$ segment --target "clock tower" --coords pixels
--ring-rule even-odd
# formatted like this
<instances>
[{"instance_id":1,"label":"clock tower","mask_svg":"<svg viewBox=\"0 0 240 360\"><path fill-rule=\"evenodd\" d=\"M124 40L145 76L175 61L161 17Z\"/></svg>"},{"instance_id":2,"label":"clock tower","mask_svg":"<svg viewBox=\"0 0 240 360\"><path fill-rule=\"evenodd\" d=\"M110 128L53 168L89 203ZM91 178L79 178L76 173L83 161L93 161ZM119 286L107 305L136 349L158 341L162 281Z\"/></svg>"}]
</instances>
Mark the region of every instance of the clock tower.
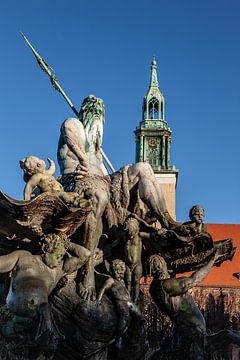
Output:
<instances>
[{"instance_id":1,"label":"clock tower","mask_svg":"<svg viewBox=\"0 0 240 360\"><path fill-rule=\"evenodd\" d=\"M157 76L157 63L155 58L153 58L151 66L151 75L149 89L143 100L142 119L135 131L136 149L136 162L148 162L152 167L159 184L163 190L168 210L173 217L176 218L175 209L175 192L177 184L178 171L175 167L171 165L170 156L171 134L172 133L165 119L165 102L164 97L159 88Z\"/></svg>"}]
</instances>

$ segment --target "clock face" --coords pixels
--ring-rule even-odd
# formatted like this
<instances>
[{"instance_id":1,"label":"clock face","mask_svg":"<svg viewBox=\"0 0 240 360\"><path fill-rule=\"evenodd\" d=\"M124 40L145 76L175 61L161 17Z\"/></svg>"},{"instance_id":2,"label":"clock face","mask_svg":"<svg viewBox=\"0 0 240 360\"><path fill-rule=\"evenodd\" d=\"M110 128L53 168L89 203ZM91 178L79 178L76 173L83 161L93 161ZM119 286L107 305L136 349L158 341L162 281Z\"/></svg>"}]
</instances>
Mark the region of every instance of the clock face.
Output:
<instances>
[{"instance_id":1,"label":"clock face","mask_svg":"<svg viewBox=\"0 0 240 360\"><path fill-rule=\"evenodd\" d=\"M155 138L152 138L148 139L148 144L150 148L155 148L157 145L157 139Z\"/></svg>"}]
</instances>

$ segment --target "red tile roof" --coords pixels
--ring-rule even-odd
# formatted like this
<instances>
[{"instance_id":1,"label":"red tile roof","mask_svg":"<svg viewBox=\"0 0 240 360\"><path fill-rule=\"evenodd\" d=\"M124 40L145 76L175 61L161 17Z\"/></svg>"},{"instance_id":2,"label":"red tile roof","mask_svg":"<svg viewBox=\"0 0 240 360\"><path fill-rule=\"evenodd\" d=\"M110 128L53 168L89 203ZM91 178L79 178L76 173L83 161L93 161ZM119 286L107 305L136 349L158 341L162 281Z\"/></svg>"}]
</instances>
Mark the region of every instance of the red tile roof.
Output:
<instances>
[{"instance_id":1,"label":"red tile roof","mask_svg":"<svg viewBox=\"0 0 240 360\"><path fill-rule=\"evenodd\" d=\"M218 286L240 286L240 281L231 275L236 272L240 272L240 224L207 224L208 231L212 236L214 240L221 240L227 238L232 238L234 246L238 247L237 248L235 254L232 261L227 261L223 263L220 267L214 267L203 281L201 284L209 286L213 285Z\"/></svg>"},{"instance_id":2,"label":"red tile roof","mask_svg":"<svg viewBox=\"0 0 240 360\"><path fill-rule=\"evenodd\" d=\"M234 247L237 247L235 254L232 261L226 261L222 263L220 267L213 267L206 278L202 281L201 285L208 286L213 286L224 287L233 286L240 287L240 281L236 278L232 276L233 273L240 272L240 224L206 224L208 231L212 236L214 241L232 238ZM141 283L151 283L152 279L150 276L146 279L141 278ZM185 273L183 274L179 274L179 276L188 276L192 273Z\"/></svg>"}]
</instances>

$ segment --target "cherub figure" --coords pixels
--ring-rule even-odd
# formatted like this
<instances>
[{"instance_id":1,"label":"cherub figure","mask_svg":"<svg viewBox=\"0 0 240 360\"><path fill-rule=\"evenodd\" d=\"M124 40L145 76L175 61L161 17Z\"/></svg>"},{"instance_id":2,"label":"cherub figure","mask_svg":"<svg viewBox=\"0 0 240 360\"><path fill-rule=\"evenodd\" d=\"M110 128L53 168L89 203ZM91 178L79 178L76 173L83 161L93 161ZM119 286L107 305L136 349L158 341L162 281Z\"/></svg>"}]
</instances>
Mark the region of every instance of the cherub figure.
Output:
<instances>
[{"instance_id":1,"label":"cherub figure","mask_svg":"<svg viewBox=\"0 0 240 360\"><path fill-rule=\"evenodd\" d=\"M55 234L51 234L44 237L42 247L43 253L38 255L34 255L28 251L22 250L17 250L7 255L0 256L0 273L6 273L11 272L11 279L10 286L6 300L6 306L10 313L19 318L26 319L39 319L39 327L37 327L34 335L32 341L37 343L44 333L49 333L49 338L57 336L52 323L48 302L48 297L54 289L61 278L78 270L81 266L85 264L90 255L90 251L81 246L68 241L66 236L62 235L61 237ZM1 332L6 336L19 338L19 334L14 334L14 325L7 323L1 327ZM8 331L12 328L12 333Z\"/></svg>"},{"instance_id":2,"label":"cherub figure","mask_svg":"<svg viewBox=\"0 0 240 360\"><path fill-rule=\"evenodd\" d=\"M116 259L111 262L110 268L110 272L112 276L108 278L98 294L97 300L100 304L102 299L105 292L108 291L109 295L116 307L116 310L119 317L116 340L115 341L116 347L121 348L122 346L122 337L128 328L130 323L131 317L131 313L139 318L143 318L138 308L131 300L129 292L125 286L124 279L126 269L126 265L121 259Z\"/></svg>"},{"instance_id":3,"label":"cherub figure","mask_svg":"<svg viewBox=\"0 0 240 360\"><path fill-rule=\"evenodd\" d=\"M50 192L58 192L63 191L62 185L55 179L53 175L55 171L55 166L54 161L48 158L49 165L49 169L46 169L45 161L38 158L34 156L30 156L20 160L20 166L24 172L24 180L26 183L24 190L24 200L30 200L33 190L37 187L41 193L49 191Z\"/></svg>"},{"instance_id":4,"label":"cherub figure","mask_svg":"<svg viewBox=\"0 0 240 360\"><path fill-rule=\"evenodd\" d=\"M142 242L143 232L141 236L138 221L134 218L129 217L125 222L124 225L125 238L124 247L124 255L126 266L126 272L125 276L127 288L129 292L132 296L134 303L137 303L140 291L140 279L142 275L142 263L141 259L142 255Z\"/></svg>"},{"instance_id":5,"label":"cherub figure","mask_svg":"<svg viewBox=\"0 0 240 360\"><path fill-rule=\"evenodd\" d=\"M49 165L49 169L46 169L45 161L38 158L34 156L30 156L20 160L20 166L24 172L24 180L26 183L24 190L24 200L30 200L32 196L34 190L37 188L40 193L47 192L53 192L57 193L62 200L67 203L73 206L80 206L80 194L73 192L65 192L62 185L56 179L53 175L55 171L55 166L54 161L48 158Z\"/></svg>"},{"instance_id":6,"label":"cherub figure","mask_svg":"<svg viewBox=\"0 0 240 360\"><path fill-rule=\"evenodd\" d=\"M140 291L140 279L142 275L142 260L141 262L142 254L142 238L150 238L150 233L140 232L139 224L138 220L134 217L129 216L125 221L123 225L123 230L115 233L116 239L113 243L107 246L107 251L115 247L119 244L122 244L124 251L124 259L126 267L125 280L127 288L135 304L137 303Z\"/></svg>"}]
</instances>

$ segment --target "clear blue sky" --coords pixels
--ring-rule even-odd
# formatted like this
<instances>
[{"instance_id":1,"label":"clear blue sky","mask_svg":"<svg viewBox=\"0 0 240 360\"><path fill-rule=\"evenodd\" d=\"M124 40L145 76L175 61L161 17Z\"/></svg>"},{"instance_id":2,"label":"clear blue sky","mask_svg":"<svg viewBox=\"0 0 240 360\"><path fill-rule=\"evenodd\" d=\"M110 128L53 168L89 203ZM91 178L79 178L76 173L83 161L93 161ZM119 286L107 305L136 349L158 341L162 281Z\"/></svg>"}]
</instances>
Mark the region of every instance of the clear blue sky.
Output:
<instances>
[{"instance_id":1,"label":"clear blue sky","mask_svg":"<svg viewBox=\"0 0 240 360\"><path fill-rule=\"evenodd\" d=\"M166 119L172 130L172 162L180 171L177 193L177 218L182 221L188 219L188 209L194 204L202 204L206 211L206 221L218 223L240 223L240 167L239 163L240 133L240 0L91 0L41 0L8 0L0 2L0 35L1 53L0 82L0 112L1 126L0 159L1 168L0 189L15 198L21 198L24 184L18 162L24 156L35 155L45 159L51 156L56 162L56 152L60 125L65 118L74 114L58 93L53 90L47 77L40 69L19 33L23 32L49 64L54 68L59 81L77 109L86 95L93 94L104 99L106 110L106 120L104 134L104 149L116 168L135 160L134 130L141 118L142 99L149 85L151 59L154 54L158 62L158 80L166 102Z\"/></svg>"}]
</instances>

